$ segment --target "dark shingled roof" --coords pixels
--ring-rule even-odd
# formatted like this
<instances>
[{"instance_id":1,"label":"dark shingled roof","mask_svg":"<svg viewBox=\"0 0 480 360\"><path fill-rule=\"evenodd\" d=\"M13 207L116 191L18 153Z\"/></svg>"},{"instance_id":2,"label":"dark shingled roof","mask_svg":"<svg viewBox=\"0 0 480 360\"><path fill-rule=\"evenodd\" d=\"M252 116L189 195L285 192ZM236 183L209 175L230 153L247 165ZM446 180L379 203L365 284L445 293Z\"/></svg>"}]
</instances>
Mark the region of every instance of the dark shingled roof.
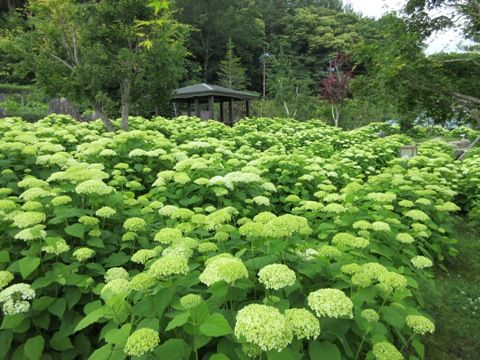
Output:
<instances>
[{"instance_id":1,"label":"dark shingled roof","mask_svg":"<svg viewBox=\"0 0 480 360\"><path fill-rule=\"evenodd\" d=\"M231 98L242 100L254 100L258 98L257 94L249 92L235 90L215 85L211 85L203 83L176 89L173 98L176 99L186 99L198 97L204 97L211 96Z\"/></svg>"}]
</instances>

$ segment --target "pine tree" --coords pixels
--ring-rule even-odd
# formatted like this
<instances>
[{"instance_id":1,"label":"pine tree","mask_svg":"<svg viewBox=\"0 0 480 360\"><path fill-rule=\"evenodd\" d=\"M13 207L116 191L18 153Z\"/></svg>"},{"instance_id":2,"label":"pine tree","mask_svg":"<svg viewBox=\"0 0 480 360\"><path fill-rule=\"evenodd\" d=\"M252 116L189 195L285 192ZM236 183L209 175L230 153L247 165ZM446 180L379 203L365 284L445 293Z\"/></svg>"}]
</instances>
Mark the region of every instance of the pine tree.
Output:
<instances>
[{"instance_id":1,"label":"pine tree","mask_svg":"<svg viewBox=\"0 0 480 360\"><path fill-rule=\"evenodd\" d=\"M244 90L246 88L247 82L245 74L247 70L243 67L242 67L240 58L236 57L234 53L234 46L230 37L227 44L227 50L225 58L220 63L218 74L219 82L218 80L219 85L226 87L240 90Z\"/></svg>"}]
</instances>

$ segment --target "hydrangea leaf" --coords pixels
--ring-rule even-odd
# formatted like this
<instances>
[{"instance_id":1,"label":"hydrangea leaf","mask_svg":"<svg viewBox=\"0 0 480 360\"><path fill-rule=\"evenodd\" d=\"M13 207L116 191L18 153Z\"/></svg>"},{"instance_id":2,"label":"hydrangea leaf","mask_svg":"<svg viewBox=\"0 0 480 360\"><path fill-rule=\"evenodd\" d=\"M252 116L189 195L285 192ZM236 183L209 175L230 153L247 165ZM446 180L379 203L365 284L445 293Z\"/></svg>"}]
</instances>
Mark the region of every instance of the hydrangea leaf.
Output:
<instances>
[{"instance_id":1,"label":"hydrangea leaf","mask_svg":"<svg viewBox=\"0 0 480 360\"><path fill-rule=\"evenodd\" d=\"M30 360L38 360L41 358L43 351L45 343L45 341L43 337L39 335L38 335L27 340L24 347L24 350L26 358Z\"/></svg>"},{"instance_id":2,"label":"hydrangea leaf","mask_svg":"<svg viewBox=\"0 0 480 360\"><path fill-rule=\"evenodd\" d=\"M232 333L232 329L228 322L225 318L221 313L214 313L207 318L206 321L201 324L199 328L200 332L207 336L211 336L215 337L224 336Z\"/></svg>"},{"instance_id":3,"label":"hydrangea leaf","mask_svg":"<svg viewBox=\"0 0 480 360\"><path fill-rule=\"evenodd\" d=\"M311 359L326 360L341 360L341 354L337 346L332 343L327 341L319 342L315 341L311 341L309 345L309 353Z\"/></svg>"}]
</instances>

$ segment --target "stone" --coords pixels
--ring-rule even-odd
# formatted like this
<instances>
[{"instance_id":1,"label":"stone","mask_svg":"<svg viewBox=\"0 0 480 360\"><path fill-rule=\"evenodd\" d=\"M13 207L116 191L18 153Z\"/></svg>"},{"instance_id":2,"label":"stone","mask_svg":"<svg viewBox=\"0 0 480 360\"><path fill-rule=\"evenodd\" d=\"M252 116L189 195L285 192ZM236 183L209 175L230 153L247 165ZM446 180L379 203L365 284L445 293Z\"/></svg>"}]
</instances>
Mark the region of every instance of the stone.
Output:
<instances>
[{"instance_id":1,"label":"stone","mask_svg":"<svg viewBox=\"0 0 480 360\"><path fill-rule=\"evenodd\" d=\"M61 98L57 99L54 99L50 102L48 110L48 114L62 114L69 115L78 120L80 120L81 116L77 109L65 98Z\"/></svg>"}]
</instances>

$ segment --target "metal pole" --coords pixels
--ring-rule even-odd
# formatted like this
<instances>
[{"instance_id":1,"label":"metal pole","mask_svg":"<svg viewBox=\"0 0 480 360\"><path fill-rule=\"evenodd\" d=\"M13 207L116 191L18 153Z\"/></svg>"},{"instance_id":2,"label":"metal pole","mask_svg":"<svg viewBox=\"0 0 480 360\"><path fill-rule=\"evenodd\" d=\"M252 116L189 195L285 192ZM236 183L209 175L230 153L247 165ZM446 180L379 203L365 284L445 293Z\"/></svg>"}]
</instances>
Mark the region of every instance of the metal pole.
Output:
<instances>
[{"instance_id":1,"label":"metal pole","mask_svg":"<svg viewBox=\"0 0 480 360\"><path fill-rule=\"evenodd\" d=\"M265 100L266 94L266 58L263 58L263 100Z\"/></svg>"}]
</instances>

